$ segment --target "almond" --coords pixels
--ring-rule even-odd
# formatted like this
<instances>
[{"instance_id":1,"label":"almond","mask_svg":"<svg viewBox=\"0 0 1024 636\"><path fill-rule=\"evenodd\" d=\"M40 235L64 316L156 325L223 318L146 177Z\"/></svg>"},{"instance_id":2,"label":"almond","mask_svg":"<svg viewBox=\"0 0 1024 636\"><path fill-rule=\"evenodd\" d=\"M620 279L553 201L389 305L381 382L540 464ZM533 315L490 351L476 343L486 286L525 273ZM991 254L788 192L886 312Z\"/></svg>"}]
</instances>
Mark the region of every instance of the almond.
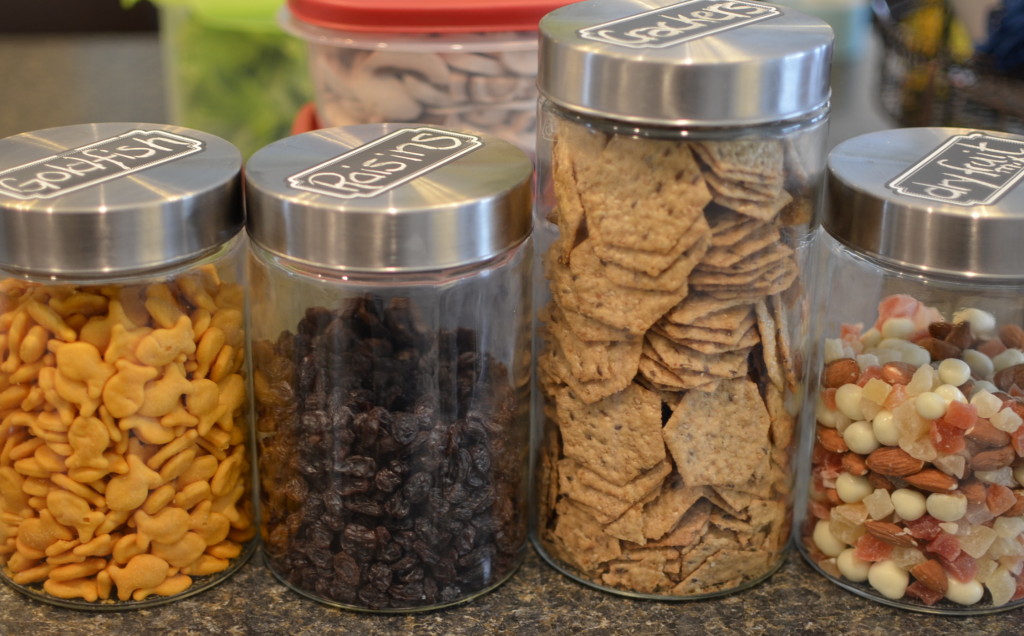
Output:
<instances>
[{"instance_id":1,"label":"almond","mask_svg":"<svg viewBox=\"0 0 1024 636\"><path fill-rule=\"evenodd\" d=\"M959 358L961 354L961 349L955 345L945 341L932 337L925 337L915 342L928 351L931 355L932 360L943 360L951 358Z\"/></svg>"},{"instance_id":2,"label":"almond","mask_svg":"<svg viewBox=\"0 0 1024 636\"><path fill-rule=\"evenodd\" d=\"M867 474L869 470L863 457L855 452L849 452L843 455L842 462L843 469L847 472L855 476L862 476Z\"/></svg>"},{"instance_id":3,"label":"almond","mask_svg":"<svg viewBox=\"0 0 1024 636\"><path fill-rule=\"evenodd\" d=\"M831 452L844 453L849 450L842 436L837 430L821 426L817 426L817 439L825 449Z\"/></svg>"},{"instance_id":4,"label":"almond","mask_svg":"<svg viewBox=\"0 0 1024 636\"><path fill-rule=\"evenodd\" d=\"M881 371L881 378L890 384L909 384L917 368L916 366L908 363L897 361L891 361L883 365Z\"/></svg>"},{"instance_id":5,"label":"almond","mask_svg":"<svg viewBox=\"0 0 1024 636\"><path fill-rule=\"evenodd\" d=\"M973 342L973 337L970 330L970 326L969 322L960 322L953 325L949 331L942 339L948 343L958 347L962 350L970 347Z\"/></svg>"},{"instance_id":6,"label":"almond","mask_svg":"<svg viewBox=\"0 0 1024 636\"><path fill-rule=\"evenodd\" d=\"M1018 364L1002 369L994 374L992 381L999 389L1009 392L1013 386L1024 387L1024 364Z\"/></svg>"},{"instance_id":7,"label":"almond","mask_svg":"<svg viewBox=\"0 0 1024 636\"><path fill-rule=\"evenodd\" d=\"M824 369L821 382L825 388L838 388L846 384L855 383L860 375L860 367L856 360L852 358L844 358L834 360L828 363Z\"/></svg>"},{"instance_id":8,"label":"almond","mask_svg":"<svg viewBox=\"0 0 1024 636\"><path fill-rule=\"evenodd\" d=\"M979 452L972 457L969 462L972 469L976 471L988 471L995 470L1011 465L1017 456L1012 446L1007 445L1000 448L993 449Z\"/></svg>"},{"instance_id":9,"label":"almond","mask_svg":"<svg viewBox=\"0 0 1024 636\"><path fill-rule=\"evenodd\" d=\"M911 575L919 582L931 589L944 595L947 590L948 582L947 576L943 567L937 560L931 559L913 566L910 571Z\"/></svg>"},{"instance_id":10,"label":"almond","mask_svg":"<svg viewBox=\"0 0 1024 636\"><path fill-rule=\"evenodd\" d=\"M990 448L1005 446L1010 443L1010 438L1009 434L998 429L987 420L979 418L970 430L965 437L983 447Z\"/></svg>"},{"instance_id":11,"label":"almond","mask_svg":"<svg viewBox=\"0 0 1024 636\"><path fill-rule=\"evenodd\" d=\"M900 477L912 474L922 470L924 462L911 456L905 451L898 447L884 447L874 450L866 459L866 464L869 469L882 475Z\"/></svg>"},{"instance_id":12,"label":"almond","mask_svg":"<svg viewBox=\"0 0 1024 636\"><path fill-rule=\"evenodd\" d=\"M865 528L869 534L882 541L898 547L916 547L917 543L914 537L910 535L908 530L899 526L895 523L879 521L868 519L865 523Z\"/></svg>"},{"instance_id":13,"label":"almond","mask_svg":"<svg viewBox=\"0 0 1024 636\"><path fill-rule=\"evenodd\" d=\"M876 489L882 489L891 492L896 489L896 486L886 477L878 473L871 471L866 476L870 484Z\"/></svg>"},{"instance_id":14,"label":"almond","mask_svg":"<svg viewBox=\"0 0 1024 636\"><path fill-rule=\"evenodd\" d=\"M910 484L920 489L928 492L941 493L947 493L956 490L958 483L957 479L938 470L934 469L924 469L914 474L905 476L904 479Z\"/></svg>"},{"instance_id":15,"label":"almond","mask_svg":"<svg viewBox=\"0 0 1024 636\"><path fill-rule=\"evenodd\" d=\"M1020 349L1024 348L1024 329L1017 325L1011 324L1001 325L998 334L1000 339L1007 348L1011 348Z\"/></svg>"}]
</instances>

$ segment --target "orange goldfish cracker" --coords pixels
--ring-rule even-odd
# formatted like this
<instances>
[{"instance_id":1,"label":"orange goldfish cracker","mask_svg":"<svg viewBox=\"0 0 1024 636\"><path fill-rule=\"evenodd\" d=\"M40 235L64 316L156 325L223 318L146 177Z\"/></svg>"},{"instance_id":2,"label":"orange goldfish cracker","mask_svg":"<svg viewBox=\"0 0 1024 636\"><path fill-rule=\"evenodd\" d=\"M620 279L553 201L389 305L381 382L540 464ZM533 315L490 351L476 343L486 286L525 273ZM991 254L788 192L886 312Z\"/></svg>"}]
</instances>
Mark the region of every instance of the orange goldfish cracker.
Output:
<instances>
[{"instance_id":1,"label":"orange goldfish cracker","mask_svg":"<svg viewBox=\"0 0 1024 636\"><path fill-rule=\"evenodd\" d=\"M169 482L177 478L180 474L186 470L197 454L197 448L188 448L167 460L160 469L159 473L164 482Z\"/></svg>"},{"instance_id":2,"label":"orange goldfish cracker","mask_svg":"<svg viewBox=\"0 0 1024 636\"><path fill-rule=\"evenodd\" d=\"M102 558L89 558L79 563L74 563L57 567L51 570L49 576L51 580L66 581L92 576L104 569L107 565L107 560Z\"/></svg>"},{"instance_id":3,"label":"orange goldfish cracker","mask_svg":"<svg viewBox=\"0 0 1024 636\"><path fill-rule=\"evenodd\" d=\"M194 353L196 349L192 322L189 316L181 314L172 327L155 329L139 341L135 351L136 356L141 363L156 367L162 367L176 360L181 356L187 356Z\"/></svg>"},{"instance_id":4,"label":"orange goldfish cracker","mask_svg":"<svg viewBox=\"0 0 1024 636\"><path fill-rule=\"evenodd\" d=\"M166 579L170 567L168 563L159 557L149 554L140 554L131 558L123 568L112 564L106 569L118 591L118 598L123 601L132 598L132 593L136 590L143 590L155 588Z\"/></svg>"},{"instance_id":5,"label":"orange goldfish cracker","mask_svg":"<svg viewBox=\"0 0 1024 636\"><path fill-rule=\"evenodd\" d=\"M105 520L105 513L98 511L94 511L85 500L70 492L60 489L51 489L46 498L47 508L54 516L57 521L66 526L75 528L78 532L79 540L83 543L87 543L93 538L95 531Z\"/></svg>"},{"instance_id":6,"label":"orange goldfish cracker","mask_svg":"<svg viewBox=\"0 0 1024 636\"><path fill-rule=\"evenodd\" d=\"M189 523L189 528L203 538L207 545L219 544L226 539L231 529L231 522L226 515L212 510L212 502L207 500L197 505L190 516Z\"/></svg>"},{"instance_id":7,"label":"orange goldfish cracker","mask_svg":"<svg viewBox=\"0 0 1024 636\"><path fill-rule=\"evenodd\" d=\"M219 464L217 459L211 455L203 455L196 458L188 468L183 473L178 476L177 481L179 489L183 489L192 483L199 481L207 481L215 474Z\"/></svg>"},{"instance_id":8,"label":"orange goldfish cracker","mask_svg":"<svg viewBox=\"0 0 1024 636\"><path fill-rule=\"evenodd\" d=\"M134 557L145 552L146 548L139 544L138 538L137 534L132 533L124 536L115 542L111 555L113 562L121 565L125 565Z\"/></svg>"},{"instance_id":9,"label":"orange goldfish cracker","mask_svg":"<svg viewBox=\"0 0 1024 636\"><path fill-rule=\"evenodd\" d=\"M187 532L179 539L172 543L154 542L151 547L151 553L162 558L172 566L182 568L198 560L206 549L207 543L201 536L193 532Z\"/></svg>"},{"instance_id":10,"label":"orange goldfish cracker","mask_svg":"<svg viewBox=\"0 0 1024 636\"><path fill-rule=\"evenodd\" d=\"M46 580L53 566L46 564L41 564L20 571L16 571L12 568L13 575L11 579L14 583L24 585L40 582Z\"/></svg>"},{"instance_id":11,"label":"orange goldfish cracker","mask_svg":"<svg viewBox=\"0 0 1024 636\"><path fill-rule=\"evenodd\" d=\"M120 537L109 533L95 536L90 542L84 543L73 548L73 552L77 555L82 556L109 556L112 552L113 546Z\"/></svg>"},{"instance_id":12,"label":"orange goldfish cracker","mask_svg":"<svg viewBox=\"0 0 1024 636\"><path fill-rule=\"evenodd\" d=\"M150 542L173 543L180 540L189 530L190 517L187 511L171 506L163 509L155 515L151 516L141 510L137 511L133 517L137 530L137 540L142 547L148 548Z\"/></svg>"},{"instance_id":13,"label":"orange goldfish cracker","mask_svg":"<svg viewBox=\"0 0 1024 636\"><path fill-rule=\"evenodd\" d=\"M149 489L163 483L159 473L149 468L140 457L131 453L126 459L129 467L128 473L124 475L118 475L110 479L105 495L108 507L114 511L129 511L139 508L145 501L149 493Z\"/></svg>"},{"instance_id":14,"label":"orange goldfish cracker","mask_svg":"<svg viewBox=\"0 0 1024 636\"><path fill-rule=\"evenodd\" d=\"M147 589L139 589L133 592L132 596L133 600L140 601L151 595L155 595L168 596L181 593L193 584L191 577L185 574L178 574L167 578L160 585Z\"/></svg>"},{"instance_id":15,"label":"orange goldfish cracker","mask_svg":"<svg viewBox=\"0 0 1024 636\"><path fill-rule=\"evenodd\" d=\"M165 484L152 491L140 509L150 515L154 515L175 499L176 491L173 485L165 483Z\"/></svg>"},{"instance_id":16,"label":"orange goldfish cracker","mask_svg":"<svg viewBox=\"0 0 1024 636\"><path fill-rule=\"evenodd\" d=\"M212 493L208 482L203 481L199 482L194 482L183 488L174 496L174 505L185 510L190 510L200 502L212 499Z\"/></svg>"},{"instance_id":17,"label":"orange goldfish cracker","mask_svg":"<svg viewBox=\"0 0 1024 636\"><path fill-rule=\"evenodd\" d=\"M77 481L62 473L56 473L50 476L50 481L56 486L64 489L73 493L89 502L90 505L96 508L104 507L106 504L102 495L83 483Z\"/></svg>"},{"instance_id":18,"label":"orange goldfish cracker","mask_svg":"<svg viewBox=\"0 0 1024 636\"><path fill-rule=\"evenodd\" d=\"M219 558L209 554L203 554L195 561L182 569L182 573L194 576L205 576L223 571L230 566L230 562L229 558Z\"/></svg>"},{"instance_id":19,"label":"orange goldfish cracker","mask_svg":"<svg viewBox=\"0 0 1024 636\"><path fill-rule=\"evenodd\" d=\"M64 554L69 551L73 551L73 549L82 543L77 539L73 539L71 540L58 540L46 548L45 553L48 559Z\"/></svg>"},{"instance_id":20,"label":"orange goldfish cracker","mask_svg":"<svg viewBox=\"0 0 1024 636\"><path fill-rule=\"evenodd\" d=\"M168 443L162 446L158 452L153 455L146 461L146 465L153 470L157 470L166 461L175 455L193 446L199 434L194 430L190 430Z\"/></svg>"}]
</instances>

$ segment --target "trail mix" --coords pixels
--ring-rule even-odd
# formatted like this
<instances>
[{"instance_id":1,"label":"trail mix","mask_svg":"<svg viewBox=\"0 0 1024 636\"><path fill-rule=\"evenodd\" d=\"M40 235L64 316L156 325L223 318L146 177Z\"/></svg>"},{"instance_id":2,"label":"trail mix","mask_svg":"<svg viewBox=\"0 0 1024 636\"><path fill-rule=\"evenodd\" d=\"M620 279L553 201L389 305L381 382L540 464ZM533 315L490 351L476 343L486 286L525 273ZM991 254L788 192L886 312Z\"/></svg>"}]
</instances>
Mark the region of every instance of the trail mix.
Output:
<instances>
[{"instance_id":1,"label":"trail mix","mask_svg":"<svg viewBox=\"0 0 1024 636\"><path fill-rule=\"evenodd\" d=\"M997 325L994 316L976 307L957 311L948 322L939 312L906 295L893 295L880 302L878 321L866 331L862 325L844 325L839 338L827 340L816 406L816 439L813 450L810 513L802 534L805 548L821 569L835 577L866 584L884 598L934 605L944 599L952 604L1001 606L1024 598L1024 351L1024 331L1018 325Z\"/></svg>"},{"instance_id":2,"label":"trail mix","mask_svg":"<svg viewBox=\"0 0 1024 636\"><path fill-rule=\"evenodd\" d=\"M339 603L371 609L403 609L453 603L502 582L520 564L525 548L525 460L527 428L516 408L516 395L505 366L480 350L476 334L468 329L430 331L407 298L360 297L341 309L309 308L294 332L283 332L276 342L260 341L254 347L255 394L257 402L264 549L272 570L296 588Z\"/></svg>"}]
</instances>

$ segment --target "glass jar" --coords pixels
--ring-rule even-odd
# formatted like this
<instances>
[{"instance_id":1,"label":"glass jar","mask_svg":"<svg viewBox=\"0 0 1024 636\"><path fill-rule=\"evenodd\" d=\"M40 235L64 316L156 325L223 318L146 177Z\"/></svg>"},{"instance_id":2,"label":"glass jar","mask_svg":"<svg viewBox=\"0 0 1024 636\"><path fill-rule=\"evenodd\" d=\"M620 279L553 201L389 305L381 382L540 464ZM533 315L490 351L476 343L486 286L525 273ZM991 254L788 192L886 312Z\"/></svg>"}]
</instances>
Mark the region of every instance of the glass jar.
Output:
<instances>
[{"instance_id":1,"label":"glass jar","mask_svg":"<svg viewBox=\"0 0 1024 636\"><path fill-rule=\"evenodd\" d=\"M431 609L467 601L498 586L513 574L525 555L531 320L531 161L520 149L495 137L408 125L370 124L301 134L261 149L246 165L250 239L252 342L264 553L272 573L292 590L323 603L354 610L393 612Z\"/></svg>"},{"instance_id":2,"label":"glass jar","mask_svg":"<svg viewBox=\"0 0 1024 636\"><path fill-rule=\"evenodd\" d=\"M771 574L785 557L791 522L795 415L802 395L801 370L808 310L801 280L809 235L820 199L827 130L831 30L823 21L764 3L654 2L635 0L602 0L576 3L550 13L541 22L539 192L535 221L538 231L538 274L550 282L537 293L540 312L536 379L534 540L542 556L560 571L584 583L619 594L666 600L701 598L749 587Z\"/></svg>"},{"instance_id":3,"label":"glass jar","mask_svg":"<svg viewBox=\"0 0 1024 636\"><path fill-rule=\"evenodd\" d=\"M0 578L31 597L61 606L109 611L145 607L189 596L219 583L241 566L254 549L256 532L252 491L244 330L244 245L239 150L221 138L185 128L131 123L103 123L54 128L0 139L0 552Z\"/></svg>"},{"instance_id":4,"label":"glass jar","mask_svg":"<svg viewBox=\"0 0 1024 636\"><path fill-rule=\"evenodd\" d=\"M308 43L310 71L314 86L317 119L323 127L383 122L415 122L459 129L470 129L502 137L532 155L536 138L537 22L549 11L563 5L570 0L433 0L427 3L404 0L290 0L281 16L283 27Z\"/></svg>"},{"instance_id":5,"label":"glass jar","mask_svg":"<svg viewBox=\"0 0 1024 636\"><path fill-rule=\"evenodd\" d=\"M1024 222L1024 137L949 127L888 130L857 137L838 145L829 156L829 204L819 236L820 277L815 291L816 343L808 380L812 383L804 415L809 447L809 499L801 530L803 555L822 573L843 588L888 605L934 613L986 613L1021 607L1024 596L1024 432L1022 425L1024 373L1024 258L1018 244Z\"/></svg>"}]
</instances>

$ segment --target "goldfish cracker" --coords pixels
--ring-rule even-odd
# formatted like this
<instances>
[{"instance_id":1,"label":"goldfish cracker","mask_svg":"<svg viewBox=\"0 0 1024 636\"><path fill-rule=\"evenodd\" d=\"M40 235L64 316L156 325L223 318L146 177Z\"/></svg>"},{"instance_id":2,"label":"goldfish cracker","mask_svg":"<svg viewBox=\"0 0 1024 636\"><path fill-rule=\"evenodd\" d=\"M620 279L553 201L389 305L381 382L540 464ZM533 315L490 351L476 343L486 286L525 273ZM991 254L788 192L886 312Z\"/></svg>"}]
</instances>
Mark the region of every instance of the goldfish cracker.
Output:
<instances>
[{"instance_id":1,"label":"goldfish cracker","mask_svg":"<svg viewBox=\"0 0 1024 636\"><path fill-rule=\"evenodd\" d=\"M248 491L246 401L241 286L224 295L213 269L172 283L78 289L67 285L52 289L1 281L0 295L0 416L0 564L11 581L60 599L134 601L182 593L200 577L226 571L255 535L248 503L239 501Z\"/></svg>"},{"instance_id":2,"label":"goldfish cracker","mask_svg":"<svg viewBox=\"0 0 1024 636\"><path fill-rule=\"evenodd\" d=\"M140 554L131 558L123 568L112 564L106 569L118 591L118 598L123 601L131 599L134 591L155 588L166 580L170 567L168 563L155 555L147 554Z\"/></svg>"}]
</instances>

